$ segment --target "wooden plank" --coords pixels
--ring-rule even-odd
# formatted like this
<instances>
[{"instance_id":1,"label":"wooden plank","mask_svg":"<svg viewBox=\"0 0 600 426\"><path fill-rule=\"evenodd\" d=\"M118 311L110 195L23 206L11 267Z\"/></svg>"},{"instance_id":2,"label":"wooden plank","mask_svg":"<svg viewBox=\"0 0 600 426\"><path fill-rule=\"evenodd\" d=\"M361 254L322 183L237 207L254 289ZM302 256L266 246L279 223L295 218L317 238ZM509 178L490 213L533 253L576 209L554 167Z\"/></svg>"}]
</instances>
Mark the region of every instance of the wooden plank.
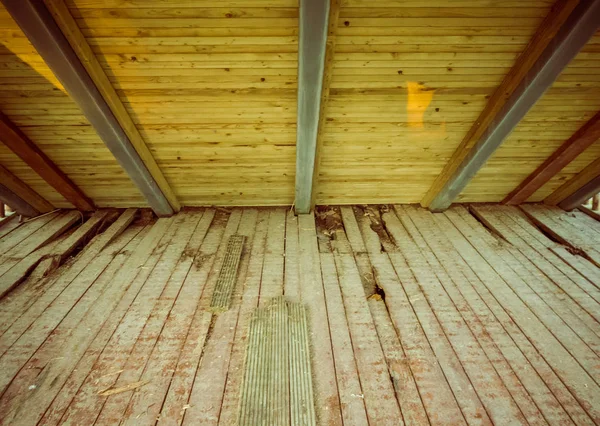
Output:
<instances>
[{"instance_id":1,"label":"wooden plank","mask_svg":"<svg viewBox=\"0 0 600 426\"><path fill-rule=\"evenodd\" d=\"M123 370L130 374L136 374L128 370L129 362L135 360L137 343L143 341L146 323L160 299L176 266L176 261L181 255L199 219L189 211L175 217L166 244L148 248L142 255L147 257L154 250L159 252L159 260L150 269L149 274L137 275L137 268L123 276L133 275L138 283L130 286L138 289L139 293L135 295L135 299L123 306L127 296L124 291L130 291L126 286L115 288L103 299L112 308L107 312L98 312L94 315L103 315L103 320L97 322L96 329L99 333L103 324L108 318L114 308L121 312L116 316L117 322L114 329L108 330L112 336L107 340L87 377L76 394L65 415L65 421L79 423L77 419L88 418L110 418L115 413L110 409L117 411L122 399L120 394L99 398L96 391L112 388L116 383L119 387L123 382L120 373L104 376L108 372ZM88 346L92 343L97 334L88 339ZM93 310L87 317L88 321L92 320ZM79 356L80 359L85 352L86 347ZM101 340L105 338L103 329Z\"/></svg>"},{"instance_id":2,"label":"wooden plank","mask_svg":"<svg viewBox=\"0 0 600 426\"><path fill-rule=\"evenodd\" d=\"M179 211L180 205L174 192L165 178L138 130L106 75L96 56L92 51L87 41L63 0L44 0L45 4L87 71L118 121L132 144L171 206L175 212Z\"/></svg>"},{"instance_id":3,"label":"wooden plank","mask_svg":"<svg viewBox=\"0 0 600 426\"><path fill-rule=\"evenodd\" d=\"M515 273L519 277L526 283L529 288L525 287L519 288L539 297L557 315L594 351L600 352L600 339L597 333L600 333L600 324L577 303L561 292L557 294L555 284L518 250L511 245L501 243L496 245L498 252L503 255L505 261ZM460 214L467 220L473 220L473 217L463 210ZM530 304L526 297L522 296L523 300Z\"/></svg>"},{"instance_id":4,"label":"wooden plank","mask_svg":"<svg viewBox=\"0 0 600 426\"><path fill-rule=\"evenodd\" d=\"M152 382L149 377L143 377L150 356L157 343L159 337L164 328L166 319L170 314L192 260L187 254L196 252L201 241L196 238L192 239L203 215L203 211L182 212L187 219L179 225L181 233L176 233L171 243L171 247L175 256L171 257L168 247L161 260L166 267L164 274L166 281L147 318L133 345L126 358L117 357L111 361L111 367L123 371L111 376L110 381L106 388L119 388L135 382ZM98 424L112 424L121 420L135 391L126 391L111 396L106 399L96 420ZM142 297L149 285L163 279L156 274L152 274L119 326L116 333L122 328L131 329L131 325L128 321L136 303L148 305L152 304ZM125 338L123 333L117 345L109 343L100 361L105 357L111 360L110 350L118 350Z\"/></svg>"},{"instance_id":5,"label":"wooden plank","mask_svg":"<svg viewBox=\"0 0 600 426\"><path fill-rule=\"evenodd\" d=\"M597 140L600 138L600 111L579 129L566 141L516 188L501 203L515 205L523 203L528 199L540 188L571 162L580 154Z\"/></svg>"},{"instance_id":6,"label":"wooden plank","mask_svg":"<svg viewBox=\"0 0 600 426\"><path fill-rule=\"evenodd\" d=\"M296 184L294 205L297 213L305 214L310 212L311 206L320 115L324 74L325 60L328 30L328 20L330 12L330 1L301 0L299 21L300 33L298 52L298 97L296 171Z\"/></svg>"},{"instance_id":7,"label":"wooden plank","mask_svg":"<svg viewBox=\"0 0 600 426\"><path fill-rule=\"evenodd\" d=\"M31 169L41 177L52 187L79 210L88 211L95 210L94 203L53 162L12 122L0 111L0 131L3 135L2 142L12 151L31 167ZM44 210L38 210L42 213L52 210L47 203Z\"/></svg>"},{"instance_id":8,"label":"wooden plank","mask_svg":"<svg viewBox=\"0 0 600 426\"><path fill-rule=\"evenodd\" d=\"M7 235L19 227L21 224L20 220L18 219L20 215L14 213L4 219L0 223L0 241Z\"/></svg>"},{"instance_id":9,"label":"wooden plank","mask_svg":"<svg viewBox=\"0 0 600 426\"><path fill-rule=\"evenodd\" d=\"M387 372L385 358L380 344L377 338L377 332L371 315L357 267L351 254L334 253L334 258L340 285L357 366L363 393L369 423L376 424L403 424L399 406L395 396L393 385Z\"/></svg>"},{"instance_id":10,"label":"wooden plank","mask_svg":"<svg viewBox=\"0 0 600 426\"><path fill-rule=\"evenodd\" d=\"M84 321L81 328L74 327L92 312L96 312L96 317L91 319L98 319L99 310L104 315L109 315L111 311L105 312L106 304L96 302L109 283L119 285L130 274L124 273L113 279L127 257L127 253L118 258L88 291L89 281L95 281L99 274L94 277L81 276L81 287L71 285L67 291L62 293L60 299L44 312L44 316L28 329L0 360L7 367L6 371L13 371L14 378L0 400L0 412L7 414L3 417L22 416L39 420L67 379L76 362L97 334L95 328L102 326L102 321L91 323ZM50 363L66 346L71 356ZM36 380L36 388L42 388L43 392L30 393L27 388ZM139 229L131 233L123 233L124 242L139 233ZM45 374L40 376L34 372L45 367ZM24 364L29 364L30 368L18 369ZM133 248L141 241L132 242ZM38 356L30 358L35 351ZM28 407L30 403L34 408Z\"/></svg>"},{"instance_id":11,"label":"wooden plank","mask_svg":"<svg viewBox=\"0 0 600 426\"><path fill-rule=\"evenodd\" d=\"M597 27L593 20L585 21L586 12L592 12L589 19L594 13L586 8L593 3L579 4L575 1L561 0L554 5L513 67L493 93L484 109L474 123L421 202L421 206L445 209L462 190L479 169L544 92L549 87L579 50L593 34ZM585 28L584 22L588 23L587 31L583 31L580 43L576 46L569 40L572 35ZM538 86L536 91L530 84L535 78L545 82ZM497 125L505 121L505 128L496 133ZM584 18L581 25L577 25L579 18ZM515 108L520 103L522 109ZM548 67L555 60L556 64ZM565 51L557 55L561 49Z\"/></svg>"},{"instance_id":12,"label":"wooden plank","mask_svg":"<svg viewBox=\"0 0 600 426\"><path fill-rule=\"evenodd\" d=\"M35 401L25 400L25 404L31 403L38 407L38 412L33 411L27 415L39 420L46 410L53 402L58 392L62 389L61 396L58 401L65 397L70 402L84 383L86 376L101 353L103 348L159 259L172 233L167 233L162 245L155 251L156 246L171 224L171 220L160 220L146 232L142 232L131 242L139 248L133 252L123 251L116 262L112 262L107 270L76 305L59 327L69 330L67 339L57 339L62 333L52 334L39 353L39 358L33 362L43 362L55 355L58 347L67 347L71 356L47 367L51 368L47 382L40 378L38 385L46 391L32 396ZM72 383L74 377L76 382ZM71 402L76 403L77 399Z\"/></svg>"},{"instance_id":13,"label":"wooden plank","mask_svg":"<svg viewBox=\"0 0 600 426\"><path fill-rule=\"evenodd\" d=\"M288 300L296 302L300 301L299 266L299 260L298 258L299 248L298 217L291 210L286 213L285 247L285 265L284 288L284 294Z\"/></svg>"},{"instance_id":14,"label":"wooden plank","mask_svg":"<svg viewBox=\"0 0 600 426\"><path fill-rule=\"evenodd\" d=\"M267 221L262 218L258 222L259 212L254 209L244 209L241 213L237 233L246 237L251 249L244 252L240 266L240 271L231 309L218 315L214 320L212 332L206 342L202 360L197 370L193 388L191 390L188 403L190 407L186 410L182 425L203 423L210 424L217 424L227 384L228 373L236 331L242 299L241 290L245 281L255 279L256 262L262 263L262 257L260 253L264 252L264 247L267 231ZM213 269L213 279L217 280L217 272ZM232 227L230 232L235 233L237 227ZM241 365L238 365L238 375L241 371ZM253 261L253 253L256 257Z\"/></svg>"},{"instance_id":15,"label":"wooden plank","mask_svg":"<svg viewBox=\"0 0 600 426\"><path fill-rule=\"evenodd\" d=\"M532 399L492 338L493 334L487 330L480 318L469 305L464 298L458 285L467 281L466 277L455 269L442 265L437 252L433 249L435 240L433 233L435 226L431 217L426 217L423 210L419 210L407 206L403 208L395 206L396 213L400 219L436 275L456 308L464 319L472 334L501 379L503 385L509 393L511 398L528 421L543 422L544 418Z\"/></svg>"},{"instance_id":16,"label":"wooden plank","mask_svg":"<svg viewBox=\"0 0 600 426\"><path fill-rule=\"evenodd\" d=\"M599 341L600 337L590 330L584 322L589 321L595 329L594 321L575 304L573 309L583 317L582 321L570 308L567 303L561 303L553 288L548 289L548 279L536 268L532 268L534 273L528 271L518 259L521 254L509 245L500 242L484 229L466 209L455 209L454 213L462 218L464 222L470 223L473 228L491 248L489 253L495 261L493 265L519 296L548 328L560 339L569 340L569 344L578 339L586 344L581 347L564 343L563 344L587 371L590 367L585 367L588 361L594 358L600 352ZM594 373L590 373L593 378Z\"/></svg>"},{"instance_id":17,"label":"wooden plank","mask_svg":"<svg viewBox=\"0 0 600 426\"><path fill-rule=\"evenodd\" d=\"M318 424L338 425L342 424L339 396L335 374L330 332L328 324L319 256L316 238L315 220L313 214L298 215L298 222L299 248L298 252L299 274L299 290L302 303L307 307L311 342L311 354L312 370L315 374L313 381L315 388L315 401Z\"/></svg>"},{"instance_id":18,"label":"wooden plank","mask_svg":"<svg viewBox=\"0 0 600 426\"><path fill-rule=\"evenodd\" d=\"M54 206L23 182L11 173L5 167L0 166L0 179L3 185L15 194L16 194L28 204L40 213L45 213L54 210ZM0 117L0 124L1 122L1 115Z\"/></svg>"},{"instance_id":19,"label":"wooden plank","mask_svg":"<svg viewBox=\"0 0 600 426\"><path fill-rule=\"evenodd\" d=\"M11 333L14 339L21 335L44 311L81 272L89 266L88 276L93 276L94 266L90 265L92 261L103 264L96 270L99 275L113 258L115 253L101 253L102 249L121 234L133 219L136 209L130 209L125 212L104 232L93 239L79 256L76 261L69 265L68 270L61 274L49 277L40 282L39 286L44 290L42 294L35 293L34 298L23 301L21 305L8 296L7 309L1 310L0 321L0 331L2 335L0 347L5 344L5 331L12 327Z\"/></svg>"},{"instance_id":20,"label":"wooden plank","mask_svg":"<svg viewBox=\"0 0 600 426\"><path fill-rule=\"evenodd\" d=\"M528 337L554 370L558 376L565 380L565 384L592 419L598 419L597 405L594 401L600 398L600 390L593 378L594 373L588 374L592 360L595 356L577 353L581 351L586 352L590 349L583 345L579 346L570 343L580 340L570 330L566 329L560 318L552 314L539 319L530 309L514 292L510 286L522 281L505 266L502 260L491 249L460 216L450 210L444 214L459 231L469 239L485 259L480 260L480 266L470 262L472 268L477 267L476 273L481 275L482 281L501 303L504 308ZM457 247L462 256L464 248ZM581 364L588 364L587 369L583 368ZM548 328L543 324L542 319L547 323ZM576 354L576 358L570 351Z\"/></svg>"},{"instance_id":21,"label":"wooden plank","mask_svg":"<svg viewBox=\"0 0 600 426\"><path fill-rule=\"evenodd\" d=\"M270 210L267 240L265 250L261 280L259 303L262 307L270 299L283 295L284 291L283 283L284 279L285 248L286 208L276 208Z\"/></svg>"},{"instance_id":22,"label":"wooden plank","mask_svg":"<svg viewBox=\"0 0 600 426\"><path fill-rule=\"evenodd\" d=\"M490 271L486 266L485 261L443 215L435 214L433 216L442 246L448 249L443 251L449 254L452 262L466 278L474 291L467 291L469 287L463 287L462 292L471 306L485 324L486 328L493 337L532 398L548 420L566 421L569 417L582 424L592 424L591 420L570 392L527 337L490 291L484 282L491 279L485 274ZM443 255L441 250L435 254ZM532 375L532 366L536 373Z\"/></svg>"},{"instance_id":23,"label":"wooden plank","mask_svg":"<svg viewBox=\"0 0 600 426\"><path fill-rule=\"evenodd\" d=\"M558 241L580 252L596 265L600 267L600 254L594 246L594 239L591 245L582 234L579 229L573 226L565 220L561 220L556 211L548 211L543 206L529 205L524 205L520 207L535 223L547 232ZM558 214L567 214L560 210Z\"/></svg>"},{"instance_id":24,"label":"wooden plank","mask_svg":"<svg viewBox=\"0 0 600 426\"><path fill-rule=\"evenodd\" d=\"M411 305L403 287L400 283L400 279L395 271L387 255L370 252L370 257L378 284L385 292L388 311L406 352L409 365L419 389L423 404L431 424L441 424L454 425L467 423L455 397L448 378L453 385L452 377L444 358L436 356L428 338Z\"/></svg>"},{"instance_id":25,"label":"wooden plank","mask_svg":"<svg viewBox=\"0 0 600 426\"><path fill-rule=\"evenodd\" d=\"M26 239L17 245L0 257L0 278L10 269L31 253L59 236L74 224L81 219L79 212L71 211L58 217L39 229Z\"/></svg>"},{"instance_id":26,"label":"wooden plank","mask_svg":"<svg viewBox=\"0 0 600 426\"><path fill-rule=\"evenodd\" d=\"M327 311L330 327L336 332L331 334L332 346L338 390L339 390L341 411L344 422L350 422L360 425L367 425L368 421L363 398L363 393L360 382L347 320L334 259L332 253L320 253L321 266Z\"/></svg>"},{"instance_id":27,"label":"wooden plank","mask_svg":"<svg viewBox=\"0 0 600 426\"><path fill-rule=\"evenodd\" d=\"M214 255L224 228L220 226L211 226L215 217L215 211L211 209L205 211L188 245L186 252L189 256L183 255L176 273L180 277L187 271L183 284L171 311L167 319L142 375L140 380L150 380L148 384L133 394L121 421L125 424L131 424L154 423L162 410L162 404L169 392L170 387L176 385L179 374L175 375L177 364L187 354L182 352L186 339L194 329L193 324L196 319L211 314L197 310L197 303L203 291L206 278L214 260ZM198 337L193 343L203 345L203 338ZM198 262L201 258L205 261Z\"/></svg>"},{"instance_id":28,"label":"wooden plank","mask_svg":"<svg viewBox=\"0 0 600 426\"><path fill-rule=\"evenodd\" d=\"M414 299L421 298L428 301L436 315L428 314L425 305L420 309L424 318L437 316L439 324L434 326L443 330L460 363L457 367L472 385L475 391L471 397L475 402L475 408L479 404L483 404L480 408L494 422L500 416L521 421L523 415L509 393L466 322L445 291L441 282L450 286L447 275L443 273L441 269L437 269L438 279L436 279L434 272L426 267L426 261L412 243L407 231L413 230L412 237L417 238L412 222L404 215L398 215L399 219L392 212L383 214L386 228L397 242L401 251L419 284L422 291L418 292L410 286L407 291L411 292ZM477 368L471 367L477 364Z\"/></svg>"},{"instance_id":29,"label":"wooden plank","mask_svg":"<svg viewBox=\"0 0 600 426\"><path fill-rule=\"evenodd\" d=\"M582 277L578 279L578 274L563 273L558 267L562 261L554 256L554 263L550 262L547 257L552 256L545 246L539 251L535 249L535 243L532 238L528 238L517 223L511 220L510 216L504 214L497 209L486 206L474 206L470 209L480 220L520 250L526 256L549 278L592 316L600 322L600 291Z\"/></svg>"},{"instance_id":30,"label":"wooden plank","mask_svg":"<svg viewBox=\"0 0 600 426\"><path fill-rule=\"evenodd\" d=\"M99 227L107 215L106 211L95 212L89 220L75 231L65 240L50 250L45 250L39 249L31 253L25 257L0 277L2 282L0 285L0 298L4 297L10 291L17 285L44 259L48 258L52 260L52 264L49 268L56 269L63 261L75 248L78 245L85 242ZM51 271L48 268L47 272Z\"/></svg>"}]
</instances>

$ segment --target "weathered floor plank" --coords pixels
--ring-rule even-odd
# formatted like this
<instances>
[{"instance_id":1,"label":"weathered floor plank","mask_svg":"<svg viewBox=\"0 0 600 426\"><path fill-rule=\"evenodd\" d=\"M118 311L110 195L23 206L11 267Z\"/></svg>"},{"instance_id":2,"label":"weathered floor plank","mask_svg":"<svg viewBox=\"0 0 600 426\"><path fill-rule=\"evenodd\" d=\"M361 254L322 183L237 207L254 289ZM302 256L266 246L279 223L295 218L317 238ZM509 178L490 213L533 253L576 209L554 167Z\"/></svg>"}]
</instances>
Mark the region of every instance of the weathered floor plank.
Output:
<instances>
[{"instance_id":1,"label":"weathered floor plank","mask_svg":"<svg viewBox=\"0 0 600 426\"><path fill-rule=\"evenodd\" d=\"M589 228L597 233L598 224L582 213L564 214L554 209L535 207L552 231L572 239L568 246L542 232L516 207L486 205L434 214L413 206L353 206L319 208L316 214L296 216L286 208L189 209L169 219L149 220L145 213L134 223L135 210L127 211L107 229L88 242L100 219L68 231L69 213L57 212L20 225L0 239L5 271L25 279L0 299L0 425L121 424L133 425L237 424L244 383L245 356L254 309L271 306L273 300L300 303L306 310L315 412L319 424L395 424L418 425L502 424L600 424L600 268L583 255L581 235ZM300 390L293 380L276 381L275 377L288 377L282 363L287 354L270 347L284 336L278 328L270 338L269 355L259 361L271 394L257 395L268 405L264 421L289 425L308 411L302 406L288 407L285 396ZM237 233L246 237L229 310L212 313L210 305L230 236ZM64 265L50 270L53 255L66 256ZM75 244L84 247L75 257L66 257ZM26 271L29 260L40 265ZM288 420L279 414L294 413Z\"/></svg>"}]
</instances>

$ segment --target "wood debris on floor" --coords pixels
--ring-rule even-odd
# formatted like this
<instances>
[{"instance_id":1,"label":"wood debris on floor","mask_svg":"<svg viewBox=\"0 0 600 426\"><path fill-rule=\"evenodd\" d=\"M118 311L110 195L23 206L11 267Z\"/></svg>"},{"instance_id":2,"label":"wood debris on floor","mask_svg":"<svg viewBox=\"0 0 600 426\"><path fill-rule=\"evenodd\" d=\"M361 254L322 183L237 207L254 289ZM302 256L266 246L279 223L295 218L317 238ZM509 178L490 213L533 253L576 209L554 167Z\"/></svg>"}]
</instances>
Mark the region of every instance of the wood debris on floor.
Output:
<instances>
[{"instance_id":1,"label":"wood debris on floor","mask_svg":"<svg viewBox=\"0 0 600 426\"><path fill-rule=\"evenodd\" d=\"M600 424L600 271L597 247L600 240L600 222L585 214L537 205L514 207L491 205L456 206L435 215L412 205L320 207L315 214L295 216L286 208L189 209L169 218L139 218L134 209L120 213L102 210L84 219L77 213L61 210L21 224L12 220L0 229L0 425L116 424L131 425L260 424L310 424L312 416L303 408L314 407L314 421L320 425ZM304 306L307 338L292 340L293 307ZM257 345L257 328L273 325L265 347ZM305 367L290 362L309 341ZM213 296L227 293L227 309L213 309ZM226 292L218 293L225 271L231 279ZM294 412L295 389L307 400ZM312 373L296 384L295 370ZM244 242L228 251L232 239ZM284 305L289 315L280 322Z\"/></svg>"}]
</instances>

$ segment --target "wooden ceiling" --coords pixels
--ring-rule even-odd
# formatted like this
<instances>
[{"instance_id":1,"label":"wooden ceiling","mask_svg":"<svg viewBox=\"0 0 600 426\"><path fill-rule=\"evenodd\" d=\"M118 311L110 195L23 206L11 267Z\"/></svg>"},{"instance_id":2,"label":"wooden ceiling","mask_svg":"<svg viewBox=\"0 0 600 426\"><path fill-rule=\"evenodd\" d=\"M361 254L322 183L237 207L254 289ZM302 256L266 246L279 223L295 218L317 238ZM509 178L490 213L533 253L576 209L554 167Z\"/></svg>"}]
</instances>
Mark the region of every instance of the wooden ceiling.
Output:
<instances>
[{"instance_id":1,"label":"wooden ceiling","mask_svg":"<svg viewBox=\"0 0 600 426\"><path fill-rule=\"evenodd\" d=\"M298 76L298 0L207 0L200 2L181 0L67 0L66 7L181 205L291 205L294 200ZM553 0L504 1L464 0L419 2L412 0L334 0L331 7L339 7L332 53L328 104L324 110L315 201L319 204L383 203L420 203L552 8ZM4 7L0 11L0 110L98 206L146 206L146 201ZM600 110L600 33L596 34L458 197L463 202L500 202L575 132ZM0 164L57 207L73 206L1 143ZM528 199L540 202L600 156L600 142L594 143ZM63 1L45 0L49 6Z\"/></svg>"}]
</instances>

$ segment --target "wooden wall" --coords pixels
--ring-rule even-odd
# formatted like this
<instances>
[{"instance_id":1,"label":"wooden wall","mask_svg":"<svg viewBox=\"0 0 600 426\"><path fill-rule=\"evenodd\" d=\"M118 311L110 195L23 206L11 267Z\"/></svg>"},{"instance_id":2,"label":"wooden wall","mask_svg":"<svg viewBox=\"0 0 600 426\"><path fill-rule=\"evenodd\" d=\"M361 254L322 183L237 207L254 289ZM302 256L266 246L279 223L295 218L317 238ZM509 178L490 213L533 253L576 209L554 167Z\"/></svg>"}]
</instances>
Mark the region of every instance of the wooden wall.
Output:
<instances>
[{"instance_id":1,"label":"wooden wall","mask_svg":"<svg viewBox=\"0 0 600 426\"><path fill-rule=\"evenodd\" d=\"M294 197L296 122L298 0L146 0L66 0L67 5L133 119L182 205L290 205ZM552 6L553 0L502 1L480 0L378 0L343 0L338 23L333 72L316 197L317 203L418 203L422 198ZM98 206L142 206L145 201L5 10L0 8L0 107ZM458 198L462 201L499 201L600 108L600 37L595 37ZM0 144L0 162L57 206L69 204ZM600 144L596 144L531 198L538 201L600 155Z\"/></svg>"},{"instance_id":2,"label":"wooden wall","mask_svg":"<svg viewBox=\"0 0 600 426\"><path fill-rule=\"evenodd\" d=\"M77 106L71 99L1 4L0 7L0 110L5 114L39 147L99 206L146 206L145 200L92 128ZM73 207L64 198L50 187L24 163L0 143L0 163L57 207Z\"/></svg>"},{"instance_id":3,"label":"wooden wall","mask_svg":"<svg viewBox=\"0 0 600 426\"><path fill-rule=\"evenodd\" d=\"M344 203L419 202L485 105L487 98L500 83L552 5L551 1L518 1L494 2L475 0L450 2L439 0L428 2L425 9L422 2L391 0L373 2L366 0L347 0L340 12L334 70L317 199L317 203Z\"/></svg>"},{"instance_id":4,"label":"wooden wall","mask_svg":"<svg viewBox=\"0 0 600 426\"><path fill-rule=\"evenodd\" d=\"M129 2L85 0L74 0L68 3L72 13L114 85L182 205L215 204L292 204L294 196L298 10L297 0L203 1L151 1Z\"/></svg>"}]
</instances>

